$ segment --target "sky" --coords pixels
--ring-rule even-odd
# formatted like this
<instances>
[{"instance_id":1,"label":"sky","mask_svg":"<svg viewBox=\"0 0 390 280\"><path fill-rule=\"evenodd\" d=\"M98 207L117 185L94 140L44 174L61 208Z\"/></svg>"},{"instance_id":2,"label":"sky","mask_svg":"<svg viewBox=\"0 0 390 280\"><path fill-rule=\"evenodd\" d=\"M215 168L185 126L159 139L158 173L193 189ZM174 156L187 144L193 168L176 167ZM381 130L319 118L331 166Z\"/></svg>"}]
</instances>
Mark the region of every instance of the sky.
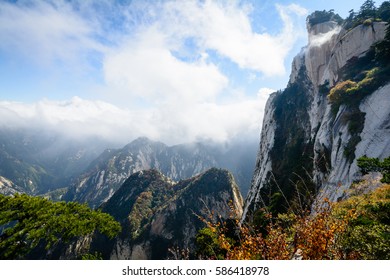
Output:
<instances>
[{"instance_id":1,"label":"sky","mask_svg":"<svg viewBox=\"0 0 390 280\"><path fill-rule=\"evenodd\" d=\"M259 138L265 103L270 93L286 87L293 57L307 44L306 17L315 10L334 10L345 18L351 9L358 11L363 1L334 0L226 1L180 1L129 1L93 0L44 1L34 0L8 1L0 0L0 125L15 127L43 127L58 130L74 137L95 136L120 143L127 143L141 135L170 144L175 144L205 140L224 142L239 138ZM375 1L378 6L383 1Z\"/></svg>"}]
</instances>

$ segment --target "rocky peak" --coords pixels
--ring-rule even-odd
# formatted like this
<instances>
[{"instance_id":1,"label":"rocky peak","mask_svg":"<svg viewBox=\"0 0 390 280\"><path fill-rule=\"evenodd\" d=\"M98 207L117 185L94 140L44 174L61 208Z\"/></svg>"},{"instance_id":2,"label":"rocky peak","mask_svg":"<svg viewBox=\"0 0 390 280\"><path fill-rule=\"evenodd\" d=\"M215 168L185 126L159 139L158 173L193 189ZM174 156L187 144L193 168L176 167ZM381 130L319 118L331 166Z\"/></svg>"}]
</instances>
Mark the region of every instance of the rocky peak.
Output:
<instances>
[{"instance_id":1,"label":"rocky peak","mask_svg":"<svg viewBox=\"0 0 390 280\"><path fill-rule=\"evenodd\" d=\"M124 147L124 150L128 150L141 149L147 147L153 146L160 147L166 147L166 145L160 142L154 141L146 137L139 137L137 138Z\"/></svg>"}]
</instances>

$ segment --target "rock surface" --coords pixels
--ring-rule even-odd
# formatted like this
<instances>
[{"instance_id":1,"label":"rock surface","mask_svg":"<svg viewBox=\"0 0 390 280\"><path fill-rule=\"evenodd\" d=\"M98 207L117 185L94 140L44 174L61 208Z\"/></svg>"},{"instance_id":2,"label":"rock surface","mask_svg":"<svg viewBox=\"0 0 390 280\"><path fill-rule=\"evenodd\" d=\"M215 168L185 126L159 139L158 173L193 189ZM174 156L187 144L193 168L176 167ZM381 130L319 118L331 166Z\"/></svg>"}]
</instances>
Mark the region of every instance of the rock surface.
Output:
<instances>
[{"instance_id":1,"label":"rock surface","mask_svg":"<svg viewBox=\"0 0 390 280\"><path fill-rule=\"evenodd\" d=\"M267 203L277 203L275 193L285 192L287 196L292 197L294 192L300 192L305 188L311 195L319 193L317 200L325 196L334 200L343 197L353 181L361 177L356 162L357 157L365 155L382 159L390 155L390 85L383 86L364 99L358 108L365 116L362 132L358 136L362 139L357 143L353 161L347 158L344 151L352 137L349 127L349 108L341 105L335 118L333 114L332 106L326 96L330 88L342 79L344 66L350 61L364 56L373 44L383 39L385 34L386 22L375 22L370 25L360 25L350 30L345 30L335 22L326 22L312 26L308 24L309 44L294 58L289 83L286 90L271 95L266 106L259 151L251 187L245 202L243 219L247 219L268 199Z\"/></svg>"},{"instance_id":2,"label":"rock surface","mask_svg":"<svg viewBox=\"0 0 390 280\"><path fill-rule=\"evenodd\" d=\"M4 177L0 176L0 194L7 195L12 195L16 193L23 193L23 192L22 188L21 188L16 185L10 180Z\"/></svg>"}]
</instances>

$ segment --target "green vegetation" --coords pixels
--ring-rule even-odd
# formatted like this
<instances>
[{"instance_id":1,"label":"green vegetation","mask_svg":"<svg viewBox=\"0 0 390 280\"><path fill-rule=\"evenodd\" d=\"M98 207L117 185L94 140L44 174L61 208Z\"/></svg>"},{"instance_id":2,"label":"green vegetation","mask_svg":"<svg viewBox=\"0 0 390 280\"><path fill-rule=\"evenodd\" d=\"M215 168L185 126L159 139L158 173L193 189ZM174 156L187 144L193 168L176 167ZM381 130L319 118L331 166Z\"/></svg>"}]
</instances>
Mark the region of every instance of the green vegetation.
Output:
<instances>
[{"instance_id":1,"label":"green vegetation","mask_svg":"<svg viewBox=\"0 0 390 280\"><path fill-rule=\"evenodd\" d=\"M347 200L337 204L334 209L334 215L339 218L345 217L348 212L353 214L348 221L348 226L343 233L339 236L338 243L342 249L344 258L353 259L390 259L390 185L385 185L368 194L354 196Z\"/></svg>"},{"instance_id":2,"label":"green vegetation","mask_svg":"<svg viewBox=\"0 0 390 280\"><path fill-rule=\"evenodd\" d=\"M337 83L332 89L331 88L329 95L328 94L329 101L333 103L334 104L340 104L344 102L348 99L347 97L355 93L357 89L357 83L349 80L348 80Z\"/></svg>"},{"instance_id":3,"label":"green vegetation","mask_svg":"<svg viewBox=\"0 0 390 280\"><path fill-rule=\"evenodd\" d=\"M362 24L367 27L372 25L373 22L386 21L388 22L390 19L390 1L384 1L378 8L375 6L375 2L371 0L366 0L361 6L358 12L353 11L355 10L350 10L349 15L345 20L341 18L338 14L334 13L334 10L332 9L328 11L325 10L321 11L316 11L310 15L307 19L308 23L312 26L322 23L330 21L334 21L338 23L343 25L346 30L351 29L357 26Z\"/></svg>"},{"instance_id":4,"label":"green vegetation","mask_svg":"<svg viewBox=\"0 0 390 280\"><path fill-rule=\"evenodd\" d=\"M335 21L339 23L340 25L343 21L343 19L337 14L335 14L333 8L332 10L326 11L327 10L320 11L316 11L309 16L308 19L309 24L313 26L320 23L331 21Z\"/></svg>"},{"instance_id":5,"label":"green vegetation","mask_svg":"<svg viewBox=\"0 0 390 280\"><path fill-rule=\"evenodd\" d=\"M389 68L384 68L374 63L372 63L372 68L368 70L363 70L357 74L352 78L340 81L333 87L331 89L328 95L328 99L332 104L332 110L335 115L338 112L340 105L344 104L350 107L355 107L360 104L361 100L373 92L381 86L383 86L389 79L387 75L390 73ZM348 67L353 67L354 64L359 64L351 61Z\"/></svg>"},{"instance_id":6,"label":"green vegetation","mask_svg":"<svg viewBox=\"0 0 390 280\"><path fill-rule=\"evenodd\" d=\"M352 10L347 18L344 22L344 27L347 29L353 28L361 24L368 26L372 25L372 22L377 21L375 22L384 21L390 21L390 1L385 1L377 8L374 1L370 0L366 0L361 6L358 12L356 13Z\"/></svg>"},{"instance_id":7,"label":"green vegetation","mask_svg":"<svg viewBox=\"0 0 390 280\"><path fill-rule=\"evenodd\" d=\"M214 259L223 259L228 251L222 247L219 241L218 232L212 227L207 227L200 230L196 236L197 255L201 255L203 258Z\"/></svg>"},{"instance_id":8,"label":"green vegetation","mask_svg":"<svg viewBox=\"0 0 390 280\"><path fill-rule=\"evenodd\" d=\"M131 234L133 239L137 238L141 232L142 228L145 226L152 216L153 214L152 201L153 203L153 195L151 191L145 191L140 194L137 198L129 215L129 220L131 228L132 229Z\"/></svg>"},{"instance_id":9,"label":"green vegetation","mask_svg":"<svg viewBox=\"0 0 390 280\"><path fill-rule=\"evenodd\" d=\"M86 205L73 202L68 203L62 202L53 202L41 197L33 197L23 194L17 194L14 196L8 196L0 195L0 226L0 259L18 259L26 257L31 251L39 246L48 250L61 242L67 242L71 241L75 238L85 236L93 233L97 231L111 238L115 237L120 231L120 224L113 219L110 215L97 211L92 210Z\"/></svg>"},{"instance_id":10,"label":"green vegetation","mask_svg":"<svg viewBox=\"0 0 390 280\"><path fill-rule=\"evenodd\" d=\"M381 182L390 184L390 157L386 158L382 161L381 161L377 158L369 158L366 156L362 156L364 157L360 157L357 161L358 166L363 174L366 174L370 172L381 172L383 176Z\"/></svg>"},{"instance_id":11,"label":"green vegetation","mask_svg":"<svg viewBox=\"0 0 390 280\"><path fill-rule=\"evenodd\" d=\"M166 202L174 197L175 191L169 180L156 170L149 170L134 174L127 179L120 189L116 191L109 201L102 206L102 210L112 215L112 216L123 224L127 224L123 228L121 235L131 236L132 240L136 240L138 238L142 238L146 228L150 225L151 220L153 216Z\"/></svg>"},{"instance_id":12,"label":"green vegetation","mask_svg":"<svg viewBox=\"0 0 390 280\"><path fill-rule=\"evenodd\" d=\"M384 67L389 67L390 59L390 26L388 22L385 36L383 40L379 42L374 46L375 48L376 61L380 62L383 66ZM390 6L389 8L389 14L390 12Z\"/></svg>"}]
</instances>

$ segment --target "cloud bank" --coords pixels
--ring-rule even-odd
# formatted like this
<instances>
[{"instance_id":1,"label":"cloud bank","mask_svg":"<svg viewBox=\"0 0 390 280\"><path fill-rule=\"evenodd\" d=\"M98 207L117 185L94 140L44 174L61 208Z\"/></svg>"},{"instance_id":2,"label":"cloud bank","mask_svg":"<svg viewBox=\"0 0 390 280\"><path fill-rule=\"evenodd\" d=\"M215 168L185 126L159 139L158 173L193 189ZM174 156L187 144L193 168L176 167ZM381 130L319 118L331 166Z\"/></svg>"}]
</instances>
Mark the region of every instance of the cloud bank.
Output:
<instances>
[{"instance_id":1,"label":"cloud bank","mask_svg":"<svg viewBox=\"0 0 390 280\"><path fill-rule=\"evenodd\" d=\"M226 141L239 135L259 135L264 106L269 93L275 90L264 88L250 94L244 90L253 77L272 77L285 74L285 59L301 35L300 23L308 11L296 4L275 6L281 22L281 30L274 32L257 32L252 27L252 5L244 2L234 1L134 1L129 4L114 3L110 1L93 2L87 1L22 1L14 3L6 2L0 3L0 54L16 61L26 60L63 73L61 68L84 72L91 72L96 83L89 87L87 98L81 92L71 93L67 101L58 101L55 92L47 94L45 99L29 103L0 100L0 124L16 125L31 124L60 129L74 135L95 135L127 142L138 136L145 136L172 144L203 139ZM233 82L237 73L248 78L242 78L239 85ZM68 81L64 74L61 79L65 85Z\"/></svg>"},{"instance_id":2,"label":"cloud bank","mask_svg":"<svg viewBox=\"0 0 390 280\"><path fill-rule=\"evenodd\" d=\"M218 105L211 103L194 104L176 111L176 108L131 110L120 108L107 102L87 100L75 97L68 101L57 101L43 100L36 103L0 102L0 125L8 127L32 128L53 130L76 139L94 136L119 144L124 144L140 136L144 136L170 144L176 144L198 140L228 141L239 136L255 137L259 131L259 115L263 113L263 104L272 89L263 89L256 98L243 100L232 104Z\"/></svg>"}]
</instances>

